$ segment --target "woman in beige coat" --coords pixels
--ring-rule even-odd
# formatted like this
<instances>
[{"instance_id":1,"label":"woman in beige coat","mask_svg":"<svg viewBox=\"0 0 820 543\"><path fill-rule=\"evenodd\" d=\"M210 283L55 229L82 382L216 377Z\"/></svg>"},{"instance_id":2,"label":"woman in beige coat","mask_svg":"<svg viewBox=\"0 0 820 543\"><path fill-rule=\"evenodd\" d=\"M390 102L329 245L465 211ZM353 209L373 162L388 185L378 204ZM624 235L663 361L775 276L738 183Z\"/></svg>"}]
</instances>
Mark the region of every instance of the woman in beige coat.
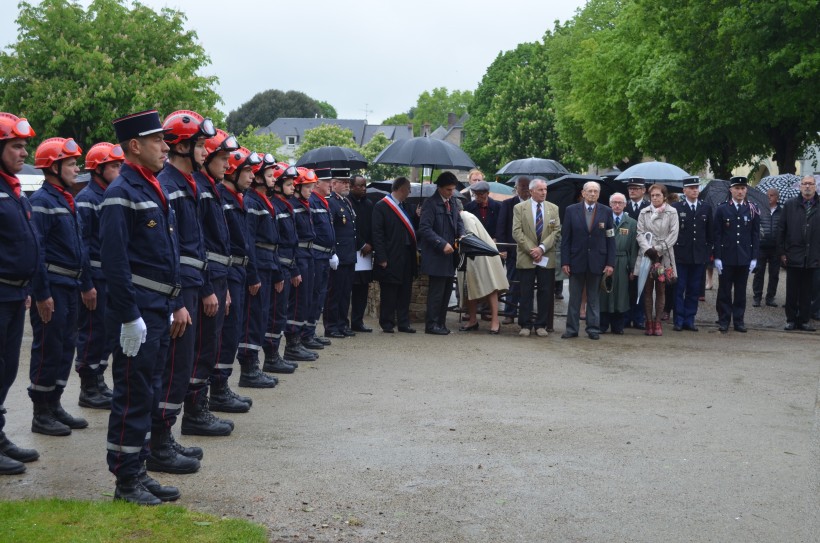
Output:
<instances>
[{"instance_id":1,"label":"woman in beige coat","mask_svg":"<svg viewBox=\"0 0 820 543\"><path fill-rule=\"evenodd\" d=\"M637 235L639 254L634 267L635 276L639 275L640 266L644 256L649 257L653 264L644 288L644 307L646 319L645 335L662 336L661 316L663 312L666 282L677 277L677 273L673 248L678 236L678 215L676 210L666 202L668 190L663 184L653 184L649 190L651 204L641 211L638 218Z\"/></svg>"},{"instance_id":2,"label":"woman in beige coat","mask_svg":"<svg viewBox=\"0 0 820 543\"><path fill-rule=\"evenodd\" d=\"M466 303L469 320L460 330L465 331L478 330L477 308L478 302L485 298L491 312L490 333L496 334L500 329L500 324L498 316L499 300L499 294L507 290L509 286L504 266L499 256L480 256L473 258L468 258L466 264L466 272L458 272L459 286L459 293L465 294L464 286L466 281ZM467 233L471 233L490 245L495 246L494 242L476 216L466 211L460 211L461 218Z\"/></svg>"}]
</instances>

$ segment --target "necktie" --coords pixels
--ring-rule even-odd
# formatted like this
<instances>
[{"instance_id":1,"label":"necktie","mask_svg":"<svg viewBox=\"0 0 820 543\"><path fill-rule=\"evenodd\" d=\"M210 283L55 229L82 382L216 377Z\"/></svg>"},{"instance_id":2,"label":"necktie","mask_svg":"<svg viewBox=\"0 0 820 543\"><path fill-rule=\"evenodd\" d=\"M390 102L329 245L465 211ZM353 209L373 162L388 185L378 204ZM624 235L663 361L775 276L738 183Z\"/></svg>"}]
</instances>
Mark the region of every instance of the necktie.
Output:
<instances>
[{"instance_id":1,"label":"necktie","mask_svg":"<svg viewBox=\"0 0 820 543\"><path fill-rule=\"evenodd\" d=\"M449 200L445 200L445 207L447 212L449 213L451 210L450 204Z\"/></svg>"},{"instance_id":2,"label":"necktie","mask_svg":"<svg viewBox=\"0 0 820 543\"><path fill-rule=\"evenodd\" d=\"M635 202L632 203L633 211L636 212L638 211L638 204Z\"/></svg>"},{"instance_id":3,"label":"necktie","mask_svg":"<svg viewBox=\"0 0 820 543\"><path fill-rule=\"evenodd\" d=\"M691 211L694 212L696 211L696 205L694 204L690 204Z\"/></svg>"},{"instance_id":4,"label":"necktie","mask_svg":"<svg viewBox=\"0 0 820 543\"><path fill-rule=\"evenodd\" d=\"M587 209L588 213L592 213L593 211L593 206L588 206Z\"/></svg>"},{"instance_id":5,"label":"necktie","mask_svg":"<svg viewBox=\"0 0 820 543\"><path fill-rule=\"evenodd\" d=\"M620 215L615 218L615 226L618 227L620 223L621 219Z\"/></svg>"},{"instance_id":6,"label":"necktie","mask_svg":"<svg viewBox=\"0 0 820 543\"><path fill-rule=\"evenodd\" d=\"M541 203L537 203L535 223L536 234L539 242L541 241L543 230L543 217L541 207Z\"/></svg>"}]
</instances>

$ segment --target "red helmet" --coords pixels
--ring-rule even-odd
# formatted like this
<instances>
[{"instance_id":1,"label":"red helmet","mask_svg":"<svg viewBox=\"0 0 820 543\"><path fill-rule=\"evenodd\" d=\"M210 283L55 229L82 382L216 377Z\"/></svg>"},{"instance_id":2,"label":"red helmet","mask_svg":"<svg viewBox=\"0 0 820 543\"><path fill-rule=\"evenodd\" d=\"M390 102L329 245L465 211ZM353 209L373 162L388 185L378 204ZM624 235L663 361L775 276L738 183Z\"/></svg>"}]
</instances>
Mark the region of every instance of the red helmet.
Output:
<instances>
[{"instance_id":1,"label":"red helmet","mask_svg":"<svg viewBox=\"0 0 820 543\"><path fill-rule=\"evenodd\" d=\"M67 139L59 137L47 139L40 144L35 152L35 168L44 169L48 168L55 162L59 161L72 157L82 157L82 150L72 138Z\"/></svg>"},{"instance_id":2,"label":"red helmet","mask_svg":"<svg viewBox=\"0 0 820 543\"><path fill-rule=\"evenodd\" d=\"M124 154L121 146L106 142L102 142L94 145L90 148L85 158L85 170L96 170L97 166L112 162L124 161Z\"/></svg>"},{"instance_id":3,"label":"red helmet","mask_svg":"<svg viewBox=\"0 0 820 543\"><path fill-rule=\"evenodd\" d=\"M216 130L211 120L203 118L200 114L189 110L180 110L174 112L167 116L163 124L163 129L165 130L164 139L170 145L179 143L188 140L195 140L201 137L210 138L216 136Z\"/></svg>"},{"instance_id":4,"label":"red helmet","mask_svg":"<svg viewBox=\"0 0 820 543\"><path fill-rule=\"evenodd\" d=\"M36 135L33 129L25 118L20 118L10 113L0 112L0 141L16 138L30 139Z\"/></svg>"},{"instance_id":5,"label":"red helmet","mask_svg":"<svg viewBox=\"0 0 820 543\"><path fill-rule=\"evenodd\" d=\"M234 151L239 149L239 145L235 136L220 129L216 129L216 135L206 140L205 146L208 157L220 151Z\"/></svg>"},{"instance_id":6,"label":"red helmet","mask_svg":"<svg viewBox=\"0 0 820 543\"><path fill-rule=\"evenodd\" d=\"M299 177L299 173L296 167L292 166L285 162L278 162L274 167L274 178L277 182L282 181L282 182L286 179L295 179Z\"/></svg>"},{"instance_id":7,"label":"red helmet","mask_svg":"<svg viewBox=\"0 0 820 543\"><path fill-rule=\"evenodd\" d=\"M225 174L232 174L239 170L249 166L252 168L256 166L262 162L262 158L255 152L250 152L247 148L242 147L229 153L229 166Z\"/></svg>"},{"instance_id":8,"label":"red helmet","mask_svg":"<svg viewBox=\"0 0 820 543\"><path fill-rule=\"evenodd\" d=\"M277 165L275 158L272 154L268 153L255 153L262 159L260 163L256 165L252 168L254 175L256 175L264 172L265 169L273 168Z\"/></svg>"},{"instance_id":9,"label":"red helmet","mask_svg":"<svg viewBox=\"0 0 820 543\"><path fill-rule=\"evenodd\" d=\"M300 167L296 167L297 171L300 175L295 179L294 184L298 186L304 184L315 183L319 180L314 170L308 168Z\"/></svg>"}]
</instances>

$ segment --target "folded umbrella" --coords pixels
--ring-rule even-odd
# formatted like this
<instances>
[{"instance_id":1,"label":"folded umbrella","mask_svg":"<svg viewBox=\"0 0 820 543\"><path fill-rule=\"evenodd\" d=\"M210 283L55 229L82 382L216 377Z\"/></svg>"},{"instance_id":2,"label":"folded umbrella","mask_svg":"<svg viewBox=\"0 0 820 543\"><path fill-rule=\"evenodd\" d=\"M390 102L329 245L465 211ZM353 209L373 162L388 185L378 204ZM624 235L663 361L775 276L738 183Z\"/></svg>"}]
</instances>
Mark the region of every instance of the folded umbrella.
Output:
<instances>
[{"instance_id":1,"label":"folded umbrella","mask_svg":"<svg viewBox=\"0 0 820 543\"><path fill-rule=\"evenodd\" d=\"M636 304L639 302L645 285L651 269L652 263L650 258L644 255L642 258L639 270L638 279L638 289L637 293ZM644 234L651 247L653 237L650 231Z\"/></svg>"},{"instance_id":2,"label":"folded umbrella","mask_svg":"<svg viewBox=\"0 0 820 543\"><path fill-rule=\"evenodd\" d=\"M476 236L468 233L457 241L459 253L464 256L471 258L478 256L498 256L499 252L495 246L487 243Z\"/></svg>"}]
</instances>

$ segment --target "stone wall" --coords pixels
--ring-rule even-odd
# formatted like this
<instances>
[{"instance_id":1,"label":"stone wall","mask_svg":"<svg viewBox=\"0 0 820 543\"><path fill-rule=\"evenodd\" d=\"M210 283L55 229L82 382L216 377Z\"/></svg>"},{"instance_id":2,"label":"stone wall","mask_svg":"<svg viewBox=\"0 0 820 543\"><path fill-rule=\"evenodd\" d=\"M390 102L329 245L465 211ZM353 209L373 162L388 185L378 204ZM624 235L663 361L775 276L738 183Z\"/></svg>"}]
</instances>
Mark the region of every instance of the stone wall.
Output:
<instances>
[{"instance_id":1,"label":"stone wall","mask_svg":"<svg viewBox=\"0 0 820 543\"><path fill-rule=\"evenodd\" d=\"M409 312L411 322L422 323L425 321L426 308L426 301L428 289L428 278L425 274L417 278L413 283ZM366 314L374 318L378 319L380 300L380 287L378 282L374 281L370 285Z\"/></svg>"}]
</instances>

